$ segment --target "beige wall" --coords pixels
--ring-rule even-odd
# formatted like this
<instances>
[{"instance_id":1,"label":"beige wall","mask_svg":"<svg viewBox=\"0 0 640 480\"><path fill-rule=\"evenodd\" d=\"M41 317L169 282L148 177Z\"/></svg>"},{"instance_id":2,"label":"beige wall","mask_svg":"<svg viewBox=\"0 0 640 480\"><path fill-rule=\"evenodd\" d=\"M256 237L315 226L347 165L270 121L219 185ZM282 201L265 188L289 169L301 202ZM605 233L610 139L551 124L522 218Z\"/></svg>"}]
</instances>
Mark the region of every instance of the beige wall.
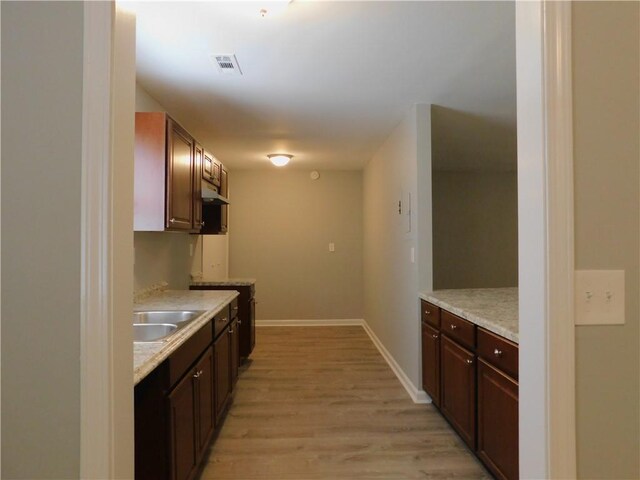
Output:
<instances>
[{"instance_id":1,"label":"beige wall","mask_svg":"<svg viewBox=\"0 0 640 480\"><path fill-rule=\"evenodd\" d=\"M364 220L364 317L371 328L407 375L416 388L420 390L420 331L418 290L431 290L431 200L430 196L431 178L430 108L425 105L418 105L410 110L367 165L364 172L363 210ZM402 198L406 199L409 193L412 199L411 215L398 215L398 201ZM411 260L411 248L415 249L415 264ZM408 232L408 221L412 226Z\"/></svg>"},{"instance_id":2,"label":"beige wall","mask_svg":"<svg viewBox=\"0 0 640 480\"><path fill-rule=\"evenodd\" d=\"M639 184L640 80L639 76L640 10L639 3L581 2L573 4L573 77L574 113L576 269L624 269L626 273L626 323L622 326L581 326L576 328L577 392L577 438L578 472L580 478L640 479L639 316L639 229L640 203Z\"/></svg>"},{"instance_id":3,"label":"beige wall","mask_svg":"<svg viewBox=\"0 0 640 480\"><path fill-rule=\"evenodd\" d=\"M2 307L2 479L79 479L80 445L80 355L81 181L83 58L83 2L1 2L2 27Z\"/></svg>"},{"instance_id":4,"label":"beige wall","mask_svg":"<svg viewBox=\"0 0 640 480\"><path fill-rule=\"evenodd\" d=\"M231 199L229 226L230 277L256 277L257 315L257 319L337 319L362 318L362 173L351 171L321 171L319 180L311 180L308 171L280 170L267 171L236 170L231 173ZM335 252L329 253L328 242L335 242Z\"/></svg>"},{"instance_id":5,"label":"beige wall","mask_svg":"<svg viewBox=\"0 0 640 480\"><path fill-rule=\"evenodd\" d=\"M433 171L433 289L462 288L517 287L518 264L517 239L517 173L511 172L475 171L457 172Z\"/></svg>"},{"instance_id":6,"label":"beige wall","mask_svg":"<svg viewBox=\"0 0 640 480\"><path fill-rule=\"evenodd\" d=\"M169 283L170 288L179 289L188 289L193 258L190 253L195 251L197 236L179 232L134 232L135 261L134 266L134 289L137 290L165 281ZM145 91L138 83L136 89L136 111L165 111L167 110Z\"/></svg>"}]
</instances>

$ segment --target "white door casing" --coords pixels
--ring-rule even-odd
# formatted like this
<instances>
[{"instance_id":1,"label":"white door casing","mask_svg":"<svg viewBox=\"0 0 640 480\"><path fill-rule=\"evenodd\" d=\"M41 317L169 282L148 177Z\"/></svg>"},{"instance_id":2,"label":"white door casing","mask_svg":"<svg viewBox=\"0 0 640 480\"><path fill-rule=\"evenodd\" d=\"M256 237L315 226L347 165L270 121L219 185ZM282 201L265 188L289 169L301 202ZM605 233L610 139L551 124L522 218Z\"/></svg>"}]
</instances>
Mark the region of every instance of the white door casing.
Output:
<instances>
[{"instance_id":1,"label":"white door casing","mask_svg":"<svg viewBox=\"0 0 640 480\"><path fill-rule=\"evenodd\" d=\"M519 242L520 414L520 478L576 478L575 419L575 361L573 303L574 247L573 238L573 162L571 72L571 2L530 1L516 3L516 32L518 127L518 208Z\"/></svg>"}]
</instances>

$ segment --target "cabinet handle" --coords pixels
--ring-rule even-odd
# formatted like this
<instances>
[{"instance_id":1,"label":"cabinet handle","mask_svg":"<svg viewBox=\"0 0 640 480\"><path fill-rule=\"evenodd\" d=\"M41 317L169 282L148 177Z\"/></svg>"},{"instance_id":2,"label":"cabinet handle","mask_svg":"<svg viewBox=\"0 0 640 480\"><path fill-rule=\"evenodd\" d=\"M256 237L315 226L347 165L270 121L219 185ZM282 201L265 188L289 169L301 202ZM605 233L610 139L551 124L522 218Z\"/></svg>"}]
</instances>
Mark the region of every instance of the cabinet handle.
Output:
<instances>
[{"instance_id":1,"label":"cabinet handle","mask_svg":"<svg viewBox=\"0 0 640 480\"><path fill-rule=\"evenodd\" d=\"M227 322L228 318L226 317L224 318L220 320L218 320L222 323L223 323Z\"/></svg>"},{"instance_id":2,"label":"cabinet handle","mask_svg":"<svg viewBox=\"0 0 640 480\"><path fill-rule=\"evenodd\" d=\"M473 364L473 360L467 359L466 358L466 363L469 365Z\"/></svg>"},{"instance_id":3,"label":"cabinet handle","mask_svg":"<svg viewBox=\"0 0 640 480\"><path fill-rule=\"evenodd\" d=\"M430 311L426 310L425 309L425 314L428 315L432 314L431 313Z\"/></svg>"},{"instance_id":4,"label":"cabinet handle","mask_svg":"<svg viewBox=\"0 0 640 480\"><path fill-rule=\"evenodd\" d=\"M228 333L231 334L233 334L233 332L234 334L233 329L230 328Z\"/></svg>"},{"instance_id":5,"label":"cabinet handle","mask_svg":"<svg viewBox=\"0 0 640 480\"><path fill-rule=\"evenodd\" d=\"M205 222L203 221L201 221L201 226L204 227L205 226Z\"/></svg>"},{"instance_id":6,"label":"cabinet handle","mask_svg":"<svg viewBox=\"0 0 640 480\"><path fill-rule=\"evenodd\" d=\"M242 321L240 320L237 321L238 326L240 326L242 323Z\"/></svg>"},{"instance_id":7,"label":"cabinet handle","mask_svg":"<svg viewBox=\"0 0 640 480\"><path fill-rule=\"evenodd\" d=\"M450 325L451 330L455 330L457 327L457 325L453 324Z\"/></svg>"},{"instance_id":8,"label":"cabinet handle","mask_svg":"<svg viewBox=\"0 0 640 480\"><path fill-rule=\"evenodd\" d=\"M497 348L493 350L495 351L493 352L495 356L500 357L502 356L503 352Z\"/></svg>"},{"instance_id":9,"label":"cabinet handle","mask_svg":"<svg viewBox=\"0 0 640 480\"><path fill-rule=\"evenodd\" d=\"M198 379L200 376L202 372L196 372L193 376L193 378Z\"/></svg>"},{"instance_id":10,"label":"cabinet handle","mask_svg":"<svg viewBox=\"0 0 640 480\"><path fill-rule=\"evenodd\" d=\"M171 223L175 223L176 219L174 218L172 218L168 221Z\"/></svg>"}]
</instances>

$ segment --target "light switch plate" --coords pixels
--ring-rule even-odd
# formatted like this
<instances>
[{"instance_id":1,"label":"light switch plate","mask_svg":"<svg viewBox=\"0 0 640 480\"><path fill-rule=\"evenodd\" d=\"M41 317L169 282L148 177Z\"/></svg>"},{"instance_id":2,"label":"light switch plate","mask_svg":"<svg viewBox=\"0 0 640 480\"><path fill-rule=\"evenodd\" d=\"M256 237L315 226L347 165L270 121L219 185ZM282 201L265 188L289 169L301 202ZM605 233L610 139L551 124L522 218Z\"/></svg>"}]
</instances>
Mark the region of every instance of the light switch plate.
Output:
<instances>
[{"instance_id":1,"label":"light switch plate","mask_svg":"<svg viewBox=\"0 0 640 480\"><path fill-rule=\"evenodd\" d=\"M575 275L575 325L617 325L625 323L625 270L576 270Z\"/></svg>"}]
</instances>

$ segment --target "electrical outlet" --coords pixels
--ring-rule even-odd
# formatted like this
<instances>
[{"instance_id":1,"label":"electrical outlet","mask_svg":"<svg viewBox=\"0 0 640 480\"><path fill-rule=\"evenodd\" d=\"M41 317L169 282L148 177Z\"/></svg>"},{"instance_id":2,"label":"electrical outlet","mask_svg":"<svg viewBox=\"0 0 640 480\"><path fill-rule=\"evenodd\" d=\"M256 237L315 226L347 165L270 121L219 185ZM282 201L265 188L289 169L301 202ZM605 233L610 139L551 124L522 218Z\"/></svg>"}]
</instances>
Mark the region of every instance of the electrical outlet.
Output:
<instances>
[{"instance_id":1,"label":"electrical outlet","mask_svg":"<svg viewBox=\"0 0 640 480\"><path fill-rule=\"evenodd\" d=\"M625 323L625 270L577 270L575 274L575 325L613 325Z\"/></svg>"}]
</instances>

